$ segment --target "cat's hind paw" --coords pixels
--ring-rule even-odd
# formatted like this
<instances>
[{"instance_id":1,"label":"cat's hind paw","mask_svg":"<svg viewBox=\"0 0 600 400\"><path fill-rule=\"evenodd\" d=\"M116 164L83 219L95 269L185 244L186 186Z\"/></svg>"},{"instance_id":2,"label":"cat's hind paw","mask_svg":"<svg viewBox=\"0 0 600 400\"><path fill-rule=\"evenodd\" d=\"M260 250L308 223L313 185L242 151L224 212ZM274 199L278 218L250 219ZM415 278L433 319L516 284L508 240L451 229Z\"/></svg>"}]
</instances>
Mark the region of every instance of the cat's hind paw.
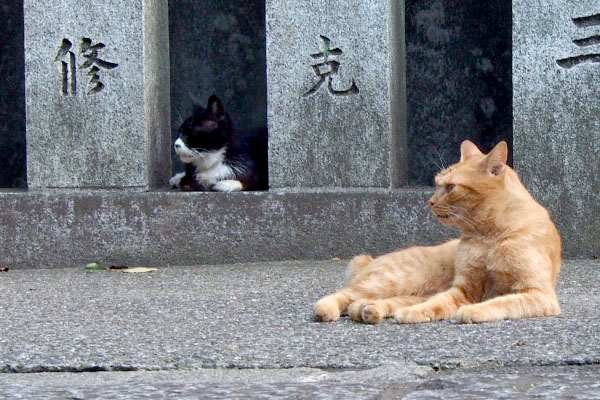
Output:
<instances>
[{"instance_id":1,"label":"cat's hind paw","mask_svg":"<svg viewBox=\"0 0 600 400\"><path fill-rule=\"evenodd\" d=\"M381 322L384 318L384 314L382 309L375 304L373 300L360 299L354 302L348 307L348 314L353 321L362 322L370 324L376 324Z\"/></svg>"},{"instance_id":2,"label":"cat's hind paw","mask_svg":"<svg viewBox=\"0 0 600 400\"><path fill-rule=\"evenodd\" d=\"M384 314L382 310L375 304L364 304L361 310L361 315L363 322L371 324L376 324L382 322L384 318Z\"/></svg>"}]
</instances>

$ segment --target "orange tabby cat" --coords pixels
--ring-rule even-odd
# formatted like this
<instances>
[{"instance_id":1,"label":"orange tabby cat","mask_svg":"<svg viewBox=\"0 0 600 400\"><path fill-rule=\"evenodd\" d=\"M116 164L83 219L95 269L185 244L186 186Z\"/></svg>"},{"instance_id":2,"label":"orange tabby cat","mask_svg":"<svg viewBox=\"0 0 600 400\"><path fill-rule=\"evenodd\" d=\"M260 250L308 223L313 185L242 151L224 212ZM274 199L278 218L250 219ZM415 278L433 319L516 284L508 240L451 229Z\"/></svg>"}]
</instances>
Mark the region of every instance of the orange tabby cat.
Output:
<instances>
[{"instance_id":1,"label":"orange tabby cat","mask_svg":"<svg viewBox=\"0 0 600 400\"><path fill-rule=\"evenodd\" d=\"M443 224L454 224L462 229L462 237L433 247L412 247L376 258L366 255L358 255L350 262L346 286L337 292L318 301L315 306L315 316L321 321L334 321L345 311L354 320L369 323L377 323L392 315L398 323L419 323L445 319L451 319L466 323L556 315L561 312L554 289L561 262L561 244L559 235L546 209L536 202L521 183L516 173L507 164L507 145L502 141L486 156L472 143L465 140L461 146L461 160L435 176L436 192L429 201L430 208Z\"/></svg>"}]
</instances>

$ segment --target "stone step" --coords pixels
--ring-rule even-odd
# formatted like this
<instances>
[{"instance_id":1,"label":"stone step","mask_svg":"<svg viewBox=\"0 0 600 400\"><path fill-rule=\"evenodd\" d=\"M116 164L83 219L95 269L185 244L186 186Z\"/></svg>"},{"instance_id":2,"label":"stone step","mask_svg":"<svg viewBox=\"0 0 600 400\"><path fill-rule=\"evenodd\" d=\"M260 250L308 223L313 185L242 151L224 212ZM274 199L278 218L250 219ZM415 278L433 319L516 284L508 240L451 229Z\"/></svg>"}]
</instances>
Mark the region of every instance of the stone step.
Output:
<instances>
[{"instance_id":1,"label":"stone step","mask_svg":"<svg viewBox=\"0 0 600 400\"><path fill-rule=\"evenodd\" d=\"M81 266L93 261L108 265L118 264L135 265L185 265L295 259L315 259L348 258L358 253L382 254L408 245L437 243L457 233L440 225L428 211L427 200L432 193L431 189L402 189L398 190L370 189L282 190L265 192L213 193L204 192L186 193L173 191L75 190L35 190L27 192L0 191L0 234L3 239L0 245L4 265L11 268L29 268Z\"/></svg>"}]
</instances>

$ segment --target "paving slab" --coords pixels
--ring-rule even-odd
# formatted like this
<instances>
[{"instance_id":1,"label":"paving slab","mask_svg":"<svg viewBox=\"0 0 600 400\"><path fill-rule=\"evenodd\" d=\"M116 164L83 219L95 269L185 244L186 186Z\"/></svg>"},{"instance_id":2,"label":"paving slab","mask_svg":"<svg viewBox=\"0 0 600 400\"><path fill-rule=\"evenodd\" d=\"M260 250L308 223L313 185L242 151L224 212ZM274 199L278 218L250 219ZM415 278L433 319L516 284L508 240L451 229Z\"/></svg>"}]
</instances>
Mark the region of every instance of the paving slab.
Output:
<instances>
[{"instance_id":1,"label":"paving slab","mask_svg":"<svg viewBox=\"0 0 600 400\"><path fill-rule=\"evenodd\" d=\"M329 371L306 368L275 370L217 370L109 372L99 373L53 373L0 375L0 396L13 399L118 399L135 398L158 399L168 398L187 399L248 399L283 398L306 399L484 399L498 398L531 399L549 398L596 399L600 389L597 366L532 367L455 370L437 372L411 368L401 364L391 364L363 371Z\"/></svg>"},{"instance_id":2,"label":"paving slab","mask_svg":"<svg viewBox=\"0 0 600 400\"><path fill-rule=\"evenodd\" d=\"M573 396L593 392L600 355L600 326L597 320L599 261L592 260L566 261L559 279L558 294L564 312L558 317L466 325L444 322L415 325L399 325L390 320L378 325L359 324L345 318L333 323L315 323L311 312L315 301L342 285L345 261L301 261L163 268L148 274L127 274L117 271L85 271L81 268L9 270L0 274L0 396L31 398L46 395L75 398L126 398L145 391L161 398L161 393L181 393L181 397L238 398L298 397L303 398L383 398L450 398L448 393L464 394L463 398L476 397L495 388L511 395L569 394L568 388L581 382ZM462 382L473 383L473 393ZM533 387L545 388L543 393Z\"/></svg>"}]
</instances>

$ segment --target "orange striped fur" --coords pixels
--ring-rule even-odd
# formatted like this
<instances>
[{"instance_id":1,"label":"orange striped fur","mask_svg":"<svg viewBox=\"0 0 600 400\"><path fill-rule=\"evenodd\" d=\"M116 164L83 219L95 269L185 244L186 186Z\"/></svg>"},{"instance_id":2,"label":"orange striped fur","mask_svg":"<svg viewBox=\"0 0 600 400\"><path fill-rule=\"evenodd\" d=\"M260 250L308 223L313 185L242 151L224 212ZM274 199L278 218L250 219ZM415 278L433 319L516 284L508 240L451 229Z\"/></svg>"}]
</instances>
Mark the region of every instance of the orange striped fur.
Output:
<instances>
[{"instance_id":1,"label":"orange striped fur","mask_svg":"<svg viewBox=\"0 0 600 400\"><path fill-rule=\"evenodd\" d=\"M462 229L462 237L436 246L408 248L375 258L365 255L356 256L350 263L345 287L317 302L314 310L317 320L334 321L346 312L352 320L368 323L376 323L393 316L398 323L418 323L446 319L467 323L557 315L560 309L554 290L561 263L561 244L559 235L546 209L536 202L521 183L516 173L507 164L507 145L502 141L486 156L472 143L465 140L461 146L461 161L438 173L435 179L437 191L428 202L432 211L443 224L456 225Z\"/></svg>"}]
</instances>

